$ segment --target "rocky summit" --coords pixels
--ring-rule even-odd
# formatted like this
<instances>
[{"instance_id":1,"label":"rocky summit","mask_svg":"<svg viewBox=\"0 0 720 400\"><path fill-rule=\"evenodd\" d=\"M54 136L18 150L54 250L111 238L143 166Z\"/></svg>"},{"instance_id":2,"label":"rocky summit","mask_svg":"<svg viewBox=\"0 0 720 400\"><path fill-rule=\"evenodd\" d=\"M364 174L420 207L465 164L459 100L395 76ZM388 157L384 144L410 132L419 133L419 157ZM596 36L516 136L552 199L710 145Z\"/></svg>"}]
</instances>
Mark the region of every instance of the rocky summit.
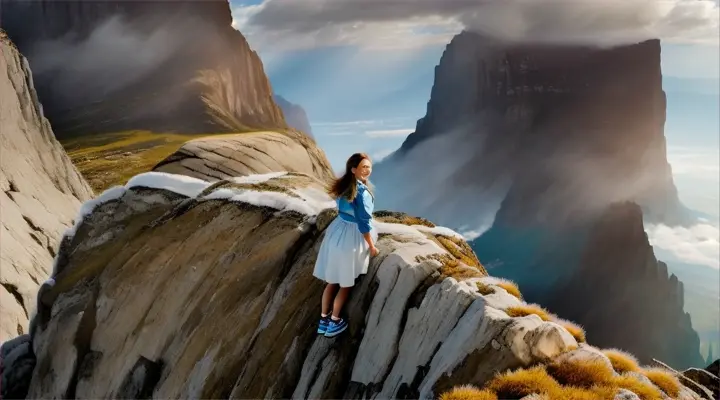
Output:
<instances>
[{"instance_id":1,"label":"rocky summit","mask_svg":"<svg viewBox=\"0 0 720 400\"><path fill-rule=\"evenodd\" d=\"M40 283L49 276L59 240L63 232L70 226L82 202L92 198L92 191L73 165L54 135L39 103L27 61L9 41L0 29L0 189L0 198L2 222L0 258L0 342L28 331L28 319L33 310L34 298Z\"/></svg>"},{"instance_id":2,"label":"rocky summit","mask_svg":"<svg viewBox=\"0 0 720 400\"><path fill-rule=\"evenodd\" d=\"M30 333L3 345L3 399L26 394L8 390L27 387L26 398L436 398L462 384L486 385L500 372L537 365L567 363L600 352L584 343L583 329L524 301L515 284L489 276L460 234L406 214L383 211L375 212L380 254L372 259L368 274L358 278L345 311L351 329L333 340L315 333L323 284L311 275L324 230L335 215L334 202L323 192L325 182L314 175L280 171L212 181L155 171L142 174L84 204L74 226L64 235L51 278L40 287ZM678 389L686 399L706 398L682 385ZM644 385L661 394L663 389L646 377Z\"/></svg>"}]
</instances>

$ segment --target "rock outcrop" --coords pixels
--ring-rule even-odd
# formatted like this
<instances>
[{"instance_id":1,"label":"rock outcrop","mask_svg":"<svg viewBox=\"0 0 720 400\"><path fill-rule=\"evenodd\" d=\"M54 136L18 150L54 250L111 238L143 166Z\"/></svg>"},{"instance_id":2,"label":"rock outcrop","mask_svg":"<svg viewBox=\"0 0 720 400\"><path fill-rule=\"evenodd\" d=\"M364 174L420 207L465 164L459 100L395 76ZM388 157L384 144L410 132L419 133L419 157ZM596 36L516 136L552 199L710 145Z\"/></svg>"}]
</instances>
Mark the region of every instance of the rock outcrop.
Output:
<instances>
[{"instance_id":1,"label":"rock outcrop","mask_svg":"<svg viewBox=\"0 0 720 400\"><path fill-rule=\"evenodd\" d=\"M598 352L584 344L583 329L525 302L514 283L490 277L461 235L405 213L376 211L380 254L372 259L368 273L358 279L344 312L351 324L348 331L332 340L315 334L323 285L311 272L325 229L336 215L335 204L324 191L325 182L321 175L279 171L209 181L183 175L155 171L135 176L123 187L114 187L85 204L62 240L52 277L40 287L30 333L3 345L2 397L65 398L433 398L461 383L483 384L501 372L548 362L566 363L577 351Z\"/></svg>"},{"instance_id":2,"label":"rock outcrop","mask_svg":"<svg viewBox=\"0 0 720 400\"><path fill-rule=\"evenodd\" d=\"M286 121L289 126L304 133L309 137L314 138L309 120L305 111L302 106L292 103L281 96L277 94L273 96L275 101L281 109L284 115Z\"/></svg>"},{"instance_id":3,"label":"rock outcrop","mask_svg":"<svg viewBox=\"0 0 720 400\"><path fill-rule=\"evenodd\" d=\"M91 189L75 168L54 135L38 101L28 63L0 29L0 189L2 228L0 240L0 343L28 331L28 318L34 311L34 299L39 286L49 275L62 233L70 226L82 202L88 200L92 195Z\"/></svg>"},{"instance_id":4,"label":"rock outcrop","mask_svg":"<svg viewBox=\"0 0 720 400\"><path fill-rule=\"evenodd\" d=\"M642 362L648 364L655 358L670 363L679 369L705 364L699 350L700 340L698 334L693 330L690 315L684 311L684 295L683 284L672 274L668 275L667 265L656 259L643 227L642 212L637 205L629 203L612 205L589 234L586 246L578 264L579 268L567 277L545 304L565 317L582 323L588 333L588 340L594 344L603 347L617 347L630 351Z\"/></svg>"},{"instance_id":5,"label":"rock outcrop","mask_svg":"<svg viewBox=\"0 0 720 400\"><path fill-rule=\"evenodd\" d=\"M63 1L44 0L38 1L2 0L1 24L33 65L39 97L58 137L140 129L158 132L211 133L287 128L282 112L273 99L272 90L258 56L249 46L242 34L233 28L228 0L149 2L115 0L98 2L81 0Z\"/></svg>"},{"instance_id":6,"label":"rock outcrop","mask_svg":"<svg viewBox=\"0 0 720 400\"><path fill-rule=\"evenodd\" d=\"M292 130L281 132L257 132L242 134L213 136L189 141L176 152L156 165L153 171L173 173L213 181L254 174L261 174L277 171L285 171L309 174L327 182L335 178L332 169L323 151L316 146L314 141L301 132Z\"/></svg>"}]
</instances>

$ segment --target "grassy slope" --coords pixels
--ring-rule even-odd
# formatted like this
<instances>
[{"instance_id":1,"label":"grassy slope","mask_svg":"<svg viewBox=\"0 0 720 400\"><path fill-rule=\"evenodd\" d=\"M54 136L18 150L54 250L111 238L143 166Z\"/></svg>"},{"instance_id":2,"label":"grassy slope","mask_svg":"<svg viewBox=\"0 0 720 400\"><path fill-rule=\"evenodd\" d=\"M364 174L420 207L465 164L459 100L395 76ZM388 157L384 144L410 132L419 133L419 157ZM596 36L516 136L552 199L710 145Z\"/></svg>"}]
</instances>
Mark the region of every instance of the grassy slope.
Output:
<instances>
[{"instance_id":1,"label":"grassy slope","mask_svg":"<svg viewBox=\"0 0 720 400\"><path fill-rule=\"evenodd\" d=\"M187 141L209 135L188 135L168 133L155 133L147 131L128 131L69 139L60 141L74 163L92 187L95 192L99 193L112 186L125 184L129 178L137 174L151 170L157 163L177 150Z\"/></svg>"}]
</instances>

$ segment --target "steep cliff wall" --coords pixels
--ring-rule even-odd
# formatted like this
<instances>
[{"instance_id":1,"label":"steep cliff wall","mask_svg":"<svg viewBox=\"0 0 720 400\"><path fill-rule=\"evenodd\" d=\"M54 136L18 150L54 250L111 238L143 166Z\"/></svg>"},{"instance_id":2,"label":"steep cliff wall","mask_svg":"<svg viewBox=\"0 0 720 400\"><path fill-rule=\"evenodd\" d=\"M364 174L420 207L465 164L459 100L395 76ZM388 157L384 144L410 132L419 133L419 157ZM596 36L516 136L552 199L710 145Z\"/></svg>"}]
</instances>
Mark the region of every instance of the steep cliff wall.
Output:
<instances>
[{"instance_id":1,"label":"steep cliff wall","mask_svg":"<svg viewBox=\"0 0 720 400\"><path fill-rule=\"evenodd\" d=\"M59 137L136 129L166 132L203 133L287 128L282 113L273 100L271 88L258 55L251 49L243 36L231 27L232 18L227 0L155 2L121 1L40 1L2 0L1 24L34 66L37 89L47 115Z\"/></svg>"},{"instance_id":2,"label":"steep cliff wall","mask_svg":"<svg viewBox=\"0 0 720 400\"><path fill-rule=\"evenodd\" d=\"M60 238L64 230L71 226L82 201L88 200L92 195L92 191L73 165L54 135L38 101L28 63L0 29L0 215L2 222L0 237L0 342L28 331L28 318L34 310L34 300L39 284L49 276Z\"/></svg>"},{"instance_id":3,"label":"steep cliff wall","mask_svg":"<svg viewBox=\"0 0 720 400\"><path fill-rule=\"evenodd\" d=\"M568 224L594 217L612 202L630 200L642 205L648 218L658 221L679 222L684 220L685 209L679 202L667 160L663 130L665 119L665 102L660 65L660 43L656 40L609 49L569 46L507 44L475 33L465 32L454 38L445 51L435 72L435 80L425 115L394 157L376 167L375 184L386 194L382 202L385 207L410 207L407 211L424 215L459 229L466 223L470 230L488 226L503 202L497 218L516 226L532 224ZM418 191L410 181L400 190L394 188L412 170L428 164L437 165L417 186L430 186L441 188L422 201L408 202ZM455 217L444 212L439 204L458 211ZM478 216L468 222L467 216L473 213Z\"/></svg>"},{"instance_id":4,"label":"steep cliff wall","mask_svg":"<svg viewBox=\"0 0 720 400\"><path fill-rule=\"evenodd\" d=\"M704 361L699 352L699 337L692 327L690 316L683 310L684 302L683 284L673 275L668 276L667 265L656 260L643 227L642 212L636 204L626 203L611 206L590 232L586 245L576 269L565 283L555 291L546 304L552 309L573 320L582 322L588 333L588 340L602 347L615 347L631 350L641 362L650 363L654 358L673 363L674 368L685 368L704 365Z\"/></svg>"}]
</instances>

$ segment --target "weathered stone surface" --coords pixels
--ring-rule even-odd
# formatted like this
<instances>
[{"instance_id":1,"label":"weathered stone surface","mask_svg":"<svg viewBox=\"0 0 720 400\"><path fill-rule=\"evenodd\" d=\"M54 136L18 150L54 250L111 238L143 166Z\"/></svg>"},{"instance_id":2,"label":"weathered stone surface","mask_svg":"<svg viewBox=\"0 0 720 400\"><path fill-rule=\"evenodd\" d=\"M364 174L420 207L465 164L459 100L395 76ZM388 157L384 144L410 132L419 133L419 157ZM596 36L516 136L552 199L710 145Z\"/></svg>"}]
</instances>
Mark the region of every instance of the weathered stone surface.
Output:
<instances>
[{"instance_id":1,"label":"weathered stone surface","mask_svg":"<svg viewBox=\"0 0 720 400\"><path fill-rule=\"evenodd\" d=\"M299 132L288 131L283 133L273 132L261 132L203 138L187 142L178 151L161 162L153 169L157 171L190 176L210 181L215 181L234 177L282 171L299 172L311 175L323 180L334 179L334 173L322 150L317 147L312 140Z\"/></svg>"},{"instance_id":2,"label":"weathered stone surface","mask_svg":"<svg viewBox=\"0 0 720 400\"><path fill-rule=\"evenodd\" d=\"M24 398L28 390L35 365L35 357L32 350L32 345L30 335L26 334L4 342L0 349L0 398L7 399Z\"/></svg>"},{"instance_id":3,"label":"weathered stone surface","mask_svg":"<svg viewBox=\"0 0 720 400\"><path fill-rule=\"evenodd\" d=\"M54 135L38 101L34 87L31 72L26 60L0 31L0 154L0 206L2 210L2 225L0 233L0 342L28 332L28 318L34 311L34 300L39 284L49 276L62 233L71 225L81 203L92 196L92 191L73 165Z\"/></svg>"},{"instance_id":4,"label":"weathered stone surface","mask_svg":"<svg viewBox=\"0 0 720 400\"><path fill-rule=\"evenodd\" d=\"M615 394L614 400L641 400L636 394L626 389L620 389L616 395Z\"/></svg>"},{"instance_id":5,"label":"weathered stone surface","mask_svg":"<svg viewBox=\"0 0 720 400\"><path fill-rule=\"evenodd\" d=\"M716 398L720 397L720 378L711 374L711 373L705 370L695 368L691 368L682 372L681 376L703 387L709 391L712 398ZM689 388L693 389L693 386L685 383Z\"/></svg>"},{"instance_id":6,"label":"weathered stone surface","mask_svg":"<svg viewBox=\"0 0 720 400\"><path fill-rule=\"evenodd\" d=\"M239 179L210 183L192 195L173 192L174 186L130 185L107 202L96 205L62 249L54 284L41 293L33 346L38 357L29 397L116 398L120 397L187 398L309 398L432 396L438 388L471 379L480 383L502 370L552 358L577 344L562 327L535 317L511 318L500 308L519 301L499 288L485 300L472 280L451 277L437 282L437 271L446 267L440 253L454 259L434 236L448 233L377 221L380 255L372 260L367 276L360 277L344 310L351 328L338 338L328 339L315 333L323 284L311 274L323 233L316 224L318 213L324 226L334 203L322 192L324 182L306 175L289 173L247 177L250 187ZM144 182L152 182L154 178L188 180L182 176L152 172Z\"/></svg>"}]
</instances>

